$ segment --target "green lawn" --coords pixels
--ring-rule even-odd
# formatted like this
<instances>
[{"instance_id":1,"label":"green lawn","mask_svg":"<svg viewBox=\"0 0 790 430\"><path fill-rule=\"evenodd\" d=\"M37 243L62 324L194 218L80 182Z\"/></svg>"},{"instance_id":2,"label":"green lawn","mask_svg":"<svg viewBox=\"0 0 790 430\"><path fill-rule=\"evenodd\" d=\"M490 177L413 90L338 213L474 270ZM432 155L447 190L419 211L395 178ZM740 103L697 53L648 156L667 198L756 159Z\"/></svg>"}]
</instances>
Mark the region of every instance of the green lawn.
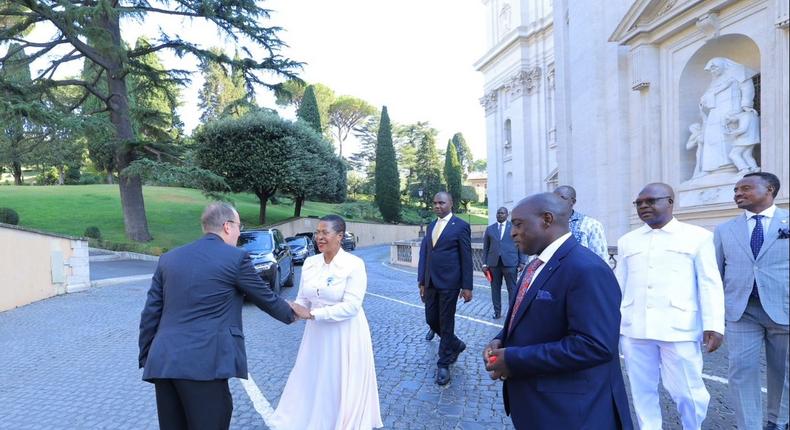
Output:
<instances>
[{"instance_id":1,"label":"green lawn","mask_svg":"<svg viewBox=\"0 0 790 430\"><path fill-rule=\"evenodd\" d=\"M0 186L0 207L11 207L19 213L20 226L81 237L88 226L95 226L99 228L105 241L126 244L118 185L83 185L79 186ZM137 246L135 250L157 254L163 251L188 242L200 236L201 232L199 220L202 211L208 201L199 191L191 189L145 186L143 190L150 232L154 239L148 244ZM243 193L231 196L239 211L243 223L250 226L257 225L259 203L255 195ZM320 216L330 213L344 214L348 206L356 203L336 204L306 202L301 216ZM275 223L293 216L293 204L286 200L280 204L267 206L267 223ZM487 218L477 215L470 215L473 224L486 224Z\"/></svg>"}]
</instances>

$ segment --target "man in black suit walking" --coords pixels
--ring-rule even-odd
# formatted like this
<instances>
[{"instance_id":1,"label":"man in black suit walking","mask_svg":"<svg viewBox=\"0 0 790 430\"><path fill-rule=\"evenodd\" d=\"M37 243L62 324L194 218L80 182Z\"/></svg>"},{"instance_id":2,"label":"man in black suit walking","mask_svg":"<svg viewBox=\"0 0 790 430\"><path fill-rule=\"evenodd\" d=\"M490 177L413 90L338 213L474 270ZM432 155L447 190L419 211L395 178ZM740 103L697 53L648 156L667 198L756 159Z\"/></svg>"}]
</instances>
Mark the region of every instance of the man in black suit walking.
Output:
<instances>
[{"instance_id":1,"label":"man in black suit walking","mask_svg":"<svg viewBox=\"0 0 790 430\"><path fill-rule=\"evenodd\" d=\"M514 243L511 236L511 223L507 221L508 215L508 208L501 207L497 210L496 217L497 222L487 227L483 240L483 270L491 273L491 289L494 312L493 319L501 318L501 289L503 277L506 283L509 298L514 297L514 289L516 282L517 271L521 270L525 265L526 256L522 255Z\"/></svg>"},{"instance_id":2,"label":"man in black suit walking","mask_svg":"<svg viewBox=\"0 0 790 430\"><path fill-rule=\"evenodd\" d=\"M139 343L139 367L144 368L143 379L155 385L159 423L161 429L229 429L233 405L228 385L230 377L247 378L247 364L241 315L241 310L245 297L268 314L287 324L308 314L305 308L279 298L255 272L248 254L235 246L242 227L237 211L226 203L213 203L206 208L201 219L205 235L200 239L162 255L159 260L141 317Z\"/></svg>"},{"instance_id":3,"label":"man in black suit walking","mask_svg":"<svg viewBox=\"0 0 790 430\"><path fill-rule=\"evenodd\" d=\"M418 269L418 285L421 298L425 304L426 321L433 331L439 334L441 338L438 354L436 384L445 385L450 381L449 365L455 363L459 354L465 350L466 346L454 333L454 322L456 307L459 296L467 303L472 299L472 268L471 231L469 224L452 214L453 200L448 192L439 192L434 196L433 205L437 219L429 225L420 247L420 255Z\"/></svg>"}]
</instances>

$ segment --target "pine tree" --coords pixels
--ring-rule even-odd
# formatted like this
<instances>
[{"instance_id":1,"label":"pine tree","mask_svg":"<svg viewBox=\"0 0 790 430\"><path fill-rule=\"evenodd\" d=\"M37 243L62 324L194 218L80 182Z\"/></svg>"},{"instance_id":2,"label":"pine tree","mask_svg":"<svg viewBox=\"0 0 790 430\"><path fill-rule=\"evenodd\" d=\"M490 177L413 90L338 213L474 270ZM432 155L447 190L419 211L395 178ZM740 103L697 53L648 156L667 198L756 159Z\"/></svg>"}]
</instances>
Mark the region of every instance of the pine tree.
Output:
<instances>
[{"instance_id":1,"label":"pine tree","mask_svg":"<svg viewBox=\"0 0 790 430\"><path fill-rule=\"evenodd\" d=\"M27 115L24 109L16 109L11 102L15 100L18 104L29 103L29 98L24 91L20 90L21 86L29 84L31 80L30 65L30 60L23 50L19 49L20 45L14 43L9 46L9 51L15 52L6 62L4 67L0 69L0 165L6 164L13 175L15 185L23 185L22 165L26 160L26 155L30 152L29 135L25 129Z\"/></svg>"},{"instance_id":2,"label":"pine tree","mask_svg":"<svg viewBox=\"0 0 790 430\"><path fill-rule=\"evenodd\" d=\"M313 128L317 133L322 134L322 127L320 115L314 90L312 85L306 88L302 101L297 112L297 117L305 122Z\"/></svg>"},{"instance_id":3,"label":"pine tree","mask_svg":"<svg viewBox=\"0 0 790 430\"><path fill-rule=\"evenodd\" d=\"M445 157L444 174L447 186L447 190L453 198L453 211L457 212L458 206L461 201L462 187L462 173L460 164L458 158L458 153L452 139L448 141Z\"/></svg>"},{"instance_id":4,"label":"pine tree","mask_svg":"<svg viewBox=\"0 0 790 430\"><path fill-rule=\"evenodd\" d=\"M375 200L382 216L385 221L395 223L400 220L400 184L396 158L392 138L392 130L386 105L382 109L381 118L379 124L376 152L375 179Z\"/></svg>"}]
</instances>

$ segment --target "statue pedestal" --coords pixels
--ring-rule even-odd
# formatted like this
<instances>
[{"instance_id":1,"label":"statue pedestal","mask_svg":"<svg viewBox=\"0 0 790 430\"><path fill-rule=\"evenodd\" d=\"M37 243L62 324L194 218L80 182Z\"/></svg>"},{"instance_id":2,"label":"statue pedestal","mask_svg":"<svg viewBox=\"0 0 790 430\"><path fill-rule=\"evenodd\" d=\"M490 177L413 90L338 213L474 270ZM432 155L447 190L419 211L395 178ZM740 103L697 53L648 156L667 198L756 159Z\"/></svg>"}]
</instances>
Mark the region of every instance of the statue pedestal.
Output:
<instances>
[{"instance_id":1,"label":"statue pedestal","mask_svg":"<svg viewBox=\"0 0 790 430\"><path fill-rule=\"evenodd\" d=\"M683 208L733 202L733 190L734 184L743 177L734 166L728 166L706 175L691 179L682 183L677 189L677 193L678 207Z\"/></svg>"}]
</instances>

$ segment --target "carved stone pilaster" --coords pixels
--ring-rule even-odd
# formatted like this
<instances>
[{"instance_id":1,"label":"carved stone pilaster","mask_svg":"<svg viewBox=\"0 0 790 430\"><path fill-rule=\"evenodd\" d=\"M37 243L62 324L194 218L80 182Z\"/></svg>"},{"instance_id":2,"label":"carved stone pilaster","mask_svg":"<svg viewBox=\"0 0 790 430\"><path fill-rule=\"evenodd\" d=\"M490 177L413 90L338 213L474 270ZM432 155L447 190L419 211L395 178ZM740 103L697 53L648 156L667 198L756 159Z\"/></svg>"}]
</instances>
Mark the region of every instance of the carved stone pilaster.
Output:
<instances>
[{"instance_id":1,"label":"carved stone pilaster","mask_svg":"<svg viewBox=\"0 0 790 430\"><path fill-rule=\"evenodd\" d=\"M548 90L553 90L555 87L555 68L553 65L548 68L546 76L547 86Z\"/></svg>"},{"instance_id":2,"label":"carved stone pilaster","mask_svg":"<svg viewBox=\"0 0 790 430\"><path fill-rule=\"evenodd\" d=\"M497 99L497 91L495 90L487 93L481 98L479 100L481 104L484 108L487 115L491 114L495 112L498 104Z\"/></svg>"},{"instance_id":3,"label":"carved stone pilaster","mask_svg":"<svg viewBox=\"0 0 790 430\"><path fill-rule=\"evenodd\" d=\"M790 5L787 0L775 0L775 17L775 26L778 28L788 29L790 22Z\"/></svg>"},{"instance_id":4,"label":"carved stone pilaster","mask_svg":"<svg viewBox=\"0 0 790 430\"><path fill-rule=\"evenodd\" d=\"M541 69L536 66L529 70L523 70L514 75L505 85L504 87L506 91L510 96L515 98L520 96L525 92L529 95L533 94L538 87L541 74Z\"/></svg>"},{"instance_id":5,"label":"carved stone pilaster","mask_svg":"<svg viewBox=\"0 0 790 430\"><path fill-rule=\"evenodd\" d=\"M640 45L633 48L630 53L630 58L631 86L632 90L636 91L648 88L659 67L658 60L658 49L653 45Z\"/></svg>"}]
</instances>

